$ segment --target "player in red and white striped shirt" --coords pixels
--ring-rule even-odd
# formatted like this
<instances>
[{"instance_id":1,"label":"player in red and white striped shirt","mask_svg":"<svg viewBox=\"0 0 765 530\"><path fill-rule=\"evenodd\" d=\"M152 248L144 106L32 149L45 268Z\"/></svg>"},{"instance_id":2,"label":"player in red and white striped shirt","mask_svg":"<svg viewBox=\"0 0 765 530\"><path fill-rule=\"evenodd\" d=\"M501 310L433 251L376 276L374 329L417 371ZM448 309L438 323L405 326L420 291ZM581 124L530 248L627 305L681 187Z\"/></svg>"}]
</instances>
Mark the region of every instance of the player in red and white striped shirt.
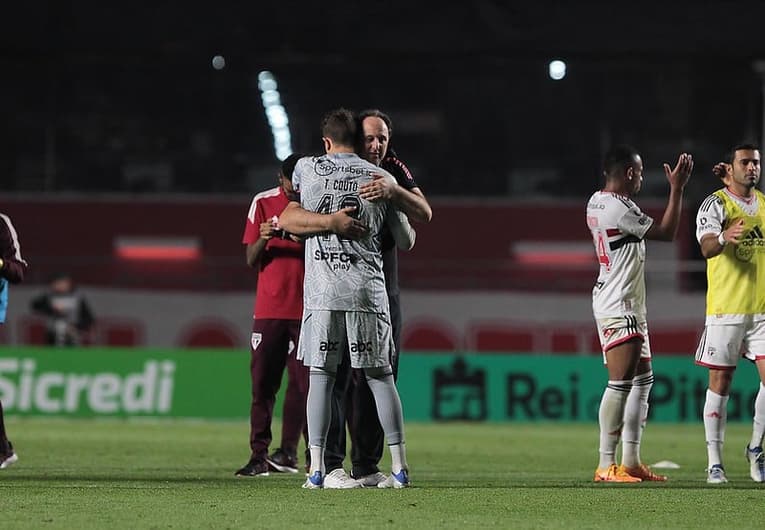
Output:
<instances>
[{"instance_id":1,"label":"player in red and white striped shirt","mask_svg":"<svg viewBox=\"0 0 765 530\"><path fill-rule=\"evenodd\" d=\"M680 219L683 189L689 178L693 167L692 156L682 153L674 169L664 163L665 174L670 186L668 203L661 221L657 222L642 212L631 198L639 192L642 183L643 163L639 153L631 146L616 146L607 153L604 164L605 188L592 195L588 202L586 217L600 265L600 272L593 291L593 309L608 375L608 383L603 395L599 411L600 439L600 460L593 479L597 482L620 482L663 481L667 478L655 474L640 461L639 448L648 410L648 399L654 379L651 364L651 355L646 319L644 267L645 257L645 239L670 241L675 237ZM622 466L616 466L615 453L620 436L623 437Z\"/></svg>"}]
</instances>

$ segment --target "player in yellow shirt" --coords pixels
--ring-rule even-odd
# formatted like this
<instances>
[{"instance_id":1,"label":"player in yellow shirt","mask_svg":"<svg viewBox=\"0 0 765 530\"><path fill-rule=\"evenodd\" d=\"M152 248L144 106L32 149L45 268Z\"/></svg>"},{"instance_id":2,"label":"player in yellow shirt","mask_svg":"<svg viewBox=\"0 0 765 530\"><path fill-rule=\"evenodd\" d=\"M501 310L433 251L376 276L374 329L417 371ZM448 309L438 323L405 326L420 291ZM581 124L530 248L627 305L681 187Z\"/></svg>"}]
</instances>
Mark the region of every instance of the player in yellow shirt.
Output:
<instances>
[{"instance_id":1,"label":"player in yellow shirt","mask_svg":"<svg viewBox=\"0 0 765 530\"><path fill-rule=\"evenodd\" d=\"M765 434L765 237L765 195L756 189L761 170L759 149L750 143L733 147L727 162L716 164L715 173L726 186L705 198L698 212L696 235L707 264L706 323L695 357L696 364L709 368L709 383L703 413L708 456L707 483L718 484L727 482L721 456L727 415L727 403L734 371L742 355L756 364L761 381L755 401L752 438L746 449L745 455L750 465L750 476L756 482L765 482L765 455L762 448L762 441Z\"/></svg>"}]
</instances>

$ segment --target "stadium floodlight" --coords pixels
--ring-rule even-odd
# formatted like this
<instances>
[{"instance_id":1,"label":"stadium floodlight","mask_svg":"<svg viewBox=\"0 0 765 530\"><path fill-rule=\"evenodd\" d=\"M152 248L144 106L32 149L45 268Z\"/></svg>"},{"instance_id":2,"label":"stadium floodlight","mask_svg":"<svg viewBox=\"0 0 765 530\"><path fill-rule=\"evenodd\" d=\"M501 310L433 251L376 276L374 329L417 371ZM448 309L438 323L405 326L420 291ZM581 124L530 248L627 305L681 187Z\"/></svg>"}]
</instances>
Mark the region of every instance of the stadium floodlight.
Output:
<instances>
[{"instance_id":1,"label":"stadium floodlight","mask_svg":"<svg viewBox=\"0 0 765 530\"><path fill-rule=\"evenodd\" d=\"M268 71L261 71L258 76L259 86L260 91L273 90L277 90L277 84L274 77L272 73Z\"/></svg>"},{"instance_id":2,"label":"stadium floodlight","mask_svg":"<svg viewBox=\"0 0 765 530\"><path fill-rule=\"evenodd\" d=\"M273 130L273 132L275 143L282 144L282 145L290 143L290 135L289 130L286 126L281 128L277 128Z\"/></svg>"},{"instance_id":3,"label":"stadium floodlight","mask_svg":"<svg viewBox=\"0 0 765 530\"><path fill-rule=\"evenodd\" d=\"M285 110L282 105L272 105L266 108L266 113L269 123L274 130L279 128L286 127L288 123L288 118Z\"/></svg>"},{"instance_id":4,"label":"stadium floodlight","mask_svg":"<svg viewBox=\"0 0 765 530\"><path fill-rule=\"evenodd\" d=\"M552 80L562 80L566 75L567 66L565 62L557 59L550 62L548 66L548 70L549 76Z\"/></svg>"},{"instance_id":5,"label":"stadium floodlight","mask_svg":"<svg viewBox=\"0 0 765 530\"><path fill-rule=\"evenodd\" d=\"M277 105L280 104L280 96L277 90L266 90L262 92L261 98L264 105L265 106Z\"/></svg>"},{"instance_id":6,"label":"stadium floodlight","mask_svg":"<svg viewBox=\"0 0 765 530\"><path fill-rule=\"evenodd\" d=\"M212 59L211 63L213 68L216 70L222 70L226 65L225 57L221 55L215 55Z\"/></svg>"},{"instance_id":7,"label":"stadium floodlight","mask_svg":"<svg viewBox=\"0 0 765 530\"><path fill-rule=\"evenodd\" d=\"M292 154L292 151L290 146L280 147L282 146L277 146L275 150L277 158L281 160L285 159Z\"/></svg>"},{"instance_id":8,"label":"stadium floodlight","mask_svg":"<svg viewBox=\"0 0 765 530\"><path fill-rule=\"evenodd\" d=\"M289 121L286 109L282 104L276 79L270 71L261 71L258 75L258 87L261 92L261 98L274 141L274 148L276 156L280 160L284 160L293 152L291 146L291 135L289 129Z\"/></svg>"}]
</instances>

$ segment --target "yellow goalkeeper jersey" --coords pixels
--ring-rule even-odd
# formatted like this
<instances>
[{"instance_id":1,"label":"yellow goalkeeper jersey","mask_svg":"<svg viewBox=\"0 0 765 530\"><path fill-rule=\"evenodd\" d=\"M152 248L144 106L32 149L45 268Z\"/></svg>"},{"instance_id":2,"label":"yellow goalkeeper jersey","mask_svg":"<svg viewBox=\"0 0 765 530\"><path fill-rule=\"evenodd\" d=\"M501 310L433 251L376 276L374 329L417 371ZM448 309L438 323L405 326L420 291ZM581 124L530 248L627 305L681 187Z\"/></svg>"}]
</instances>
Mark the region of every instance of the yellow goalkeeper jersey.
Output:
<instances>
[{"instance_id":1,"label":"yellow goalkeeper jersey","mask_svg":"<svg viewBox=\"0 0 765 530\"><path fill-rule=\"evenodd\" d=\"M765 195L754 189L757 200L757 210L755 215L748 214L723 190L718 190L713 194L721 201L724 214L723 230L744 218L746 228L741 243L737 245L727 243L720 254L707 260L707 276L708 286L706 304L706 316L721 315L748 315L765 313L765 239L763 235L765 228Z\"/></svg>"}]
</instances>

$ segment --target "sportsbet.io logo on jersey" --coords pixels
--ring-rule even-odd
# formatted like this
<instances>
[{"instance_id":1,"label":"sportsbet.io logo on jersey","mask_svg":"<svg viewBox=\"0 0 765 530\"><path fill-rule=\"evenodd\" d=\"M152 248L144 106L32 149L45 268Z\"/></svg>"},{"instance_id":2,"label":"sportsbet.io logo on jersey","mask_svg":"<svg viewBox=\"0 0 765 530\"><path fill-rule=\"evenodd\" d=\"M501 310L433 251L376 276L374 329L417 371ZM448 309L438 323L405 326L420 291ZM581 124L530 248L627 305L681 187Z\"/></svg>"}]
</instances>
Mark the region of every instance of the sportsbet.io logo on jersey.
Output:
<instances>
[{"instance_id":1,"label":"sportsbet.io logo on jersey","mask_svg":"<svg viewBox=\"0 0 765 530\"><path fill-rule=\"evenodd\" d=\"M734 252L736 257L739 261L746 262L751 261L755 251L762 252L765 248L765 238L763 237L763 233L759 226L754 226L736 247Z\"/></svg>"},{"instance_id":2,"label":"sportsbet.io logo on jersey","mask_svg":"<svg viewBox=\"0 0 765 530\"><path fill-rule=\"evenodd\" d=\"M339 168L331 160L324 158L320 158L315 162L314 169L315 173L320 176L325 176L329 175L334 172Z\"/></svg>"},{"instance_id":3,"label":"sportsbet.io logo on jersey","mask_svg":"<svg viewBox=\"0 0 765 530\"><path fill-rule=\"evenodd\" d=\"M327 176L336 172L342 172L348 174L362 176L372 176L373 172L369 169L361 167L350 165L339 166L331 160L323 157L316 160L314 164L314 172L319 176Z\"/></svg>"}]
</instances>

